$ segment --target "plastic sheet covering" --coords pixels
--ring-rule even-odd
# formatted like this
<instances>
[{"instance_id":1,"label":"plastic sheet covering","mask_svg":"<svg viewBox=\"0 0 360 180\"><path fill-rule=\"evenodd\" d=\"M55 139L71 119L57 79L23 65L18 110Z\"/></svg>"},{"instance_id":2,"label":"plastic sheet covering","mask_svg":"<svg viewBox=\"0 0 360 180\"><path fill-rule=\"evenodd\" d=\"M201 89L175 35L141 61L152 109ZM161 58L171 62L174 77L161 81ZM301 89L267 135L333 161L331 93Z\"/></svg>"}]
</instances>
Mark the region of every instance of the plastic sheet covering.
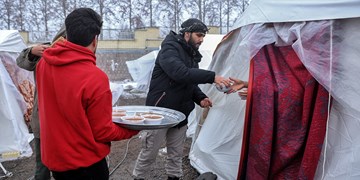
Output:
<instances>
[{"instance_id":1,"label":"plastic sheet covering","mask_svg":"<svg viewBox=\"0 0 360 180\"><path fill-rule=\"evenodd\" d=\"M199 48L200 53L203 57L199 64L199 68L202 69L208 69L210 64L212 61L213 54L216 48L221 41L224 36L225 35L211 34L207 34L204 39L204 41L200 47ZM198 124L201 119L202 114L200 114L202 111L200 106L195 106L195 108L190 114L188 118L188 128L186 134L187 137L192 137L195 133ZM200 89L206 88L209 85L205 85L199 84Z\"/></svg>"},{"instance_id":2,"label":"plastic sheet covering","mask_svg":"<svg viewBox=\"0 0 360 180\"><path fill-rule=\"evenodd\" d=\"M247 80L246 76L250 59L265 45L274 43L278 46L292 45L302 62L319 83L323 85L330 93L333 101L330 112L329 124L327 128L327 134L323 150L317 170L316 179L360 179L360 155L359 150L360 138L358 134L360 115L360 84L356 82L360 74L360 49L359 38L360 18L351 18L349 19L328 20L305 22L297 22L254 24L235 29L221 45L215 53L214 60L210 66L214 70L226 76L233 76ZM219 136L232 130L243 131L243 115L234 116L239 121L238 125L224 127L221 122L226 124L233 119L221 118L219 114L224 114L223 110L218 110L216 114L213 107L194 142L190 155L191 164L201 172L210 171L214 172L222 179L235 179L238 167L236 163L227 163L229 159L219 158L226 154L234 159L240 159L241 137L224 136L221 140ZM219 143L230 142L235 148L228 148L218 152L219 148L213 148L214 143ZM244 106L237 105L237 109L233 109L232 114L237 114L243 111ZM230 104L235 98L227 98L230 103L223 107L230 109L237 104ZM215 103L220 102L220 94L212 94L211 98L216 99ZM201 139L206 128L208 138ZM206 153L208 158L201 154Z\"/></svg>"},{"instance_id":3,"label":"plastic sheet covering","mask_svg":"<svg viewBox=\"0 0 360 180\"><path fill-rule=\"evenodd\" d=\"M22 51L26 46L22 38L17 30L0 30L0 52L13 52L17 53Z\"/></svg>"},{"instance_id":4,"label":"plastic sheet covering","mask_svg":"<svg viewBox=\"0 0 360 180\"><path fill-rule=\"evenodd\" d=\"M339 19L348 18L359 17L359 8L360 2L357 0L280 0L252 0L247 10L243 13L241 17L237 19L233 28L235 29L247 25L257 23L265 23L292 22L299 21L297 22L318 20Z\"/></svg>"},{"instance_id":5,"label":"plastic sheet covering","mask_svg":"<svg viewBox=\"0 0 360 180\"><path fill-rule=\"evenodd\" d=\"M26 110L26 104L22 96L16 87L4 66L0 60L0 130L1 134L0 143L0 162L5 161L16 159L22 157L27 157L31 156L32 152L29 142L32 140L33 136L29 134L26 126L24 120L24 113ZM13 58L17 57L18 53L13 53Z\"/></svg>"},{"instance_id":6,"label":"plastic sheet covering","mask_svg":"<svg viewBox=\"0 0 360 180\"><path fill-rule=\"evenodd\" d=\"M158 53L158 50L149 53L135 60L130 61L126 61L126 64L133 80L138 83L138 88L143 91L147 92L149 85L153 68L155 64L154 64L156 57Z\"/></svg>"},{"instance_id":7,"label":"plastic sheet covering","mask_svg":"<svg viewBox=\"0 0 360 180\"><path fill-rule=\"evenodd\" d=\"M209 66L212 60L213 54L217 46L220 42L222 39L224 35L216 34L207 34L204 38L203 42L199 48L199 51L203 57L200 62L199 64L199 68L202 69L208 69Z\"/></svg>"},{"instance_id":8,"label":"plastic sheet covering","mask_svg":"<svg viewBox=\"0 0 360 180\"><path fill-rule=\"evenodd\" d=\"M114 82L110 82L110 87L112 94L112 105L114 106L122 94L124 90L123 85L119 83Z\"/></svg>"},{"instance_id":9,"label":"plastic sheet covering","mask_svg":"<svg viewBox=\"0 0 360 180\"><path fill-rule=\"evenodd\" d=\"M20 90L19 85L24 85L24 81L34 84L32 73L17 67L15 60L23 49L26 47L18 31L10 30L0 30L0 133L1 131L0 140L0 162L16 159L20 157L26 157L32 155L32 150L29 143L34 137L28 133L28 129L24 121L24 115L26 112L29 104L27 104Z\"/></svg>"},{"instance_id":10,"label":"plastic sheet covering","mask_svg":"<svg viewBox=\"0 0 360 180\"><path fill-rule=\"evenodd\" d=\"M237 173L237 168L239 164L243 129L243 121L245 113L245 105L246 101L240 99L240 97L236 94L227 95L218 91L214 85L205 84L200 86L204 93L209 96L213 103L213 107L211 107L204 122L200 121L205 109L197 108L196 111L195 120L199 125L197 126L189 156L191 165L201 173L210 171L218 175L218 179L236 179ZM249 64L240 60L241 58L238 53L238 46L234 45L233 42L240 42L238 36L234 35L230 35L221 42L214 54L213 60L210 64L209 69L214 71L221 76L229 77L229 76L247 80L248 76Z\"/></svg>"}]
</instances>

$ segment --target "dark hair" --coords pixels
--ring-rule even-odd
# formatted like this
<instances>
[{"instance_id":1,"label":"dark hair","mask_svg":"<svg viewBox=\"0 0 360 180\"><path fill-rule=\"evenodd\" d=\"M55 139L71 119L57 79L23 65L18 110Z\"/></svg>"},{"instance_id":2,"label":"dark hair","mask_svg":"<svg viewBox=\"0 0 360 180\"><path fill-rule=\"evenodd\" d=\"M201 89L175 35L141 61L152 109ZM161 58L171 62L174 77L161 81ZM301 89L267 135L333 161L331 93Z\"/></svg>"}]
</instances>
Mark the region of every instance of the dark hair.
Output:
<instances>
[{"instance_id":1,"label":"dark hair","mask_svg":"<svg viewBox=\"0 0 360 180\"><path fill-rule=\"evenodd\" d=\"M89 8L78 8L73 11L67 16L65 20L66 32L66 36L67 40L75 44L77 44L85 47L87 46L92 42L96 35L99 35L101 30L102 24L102 19L100 15L93 10Z\"/></svg>"},{"instance_id":2,"label":"dark hair","mask_svg":"<svg viewBox=\"0 0 360 180\"><path fill-rule=\"evenodd\" d=\"M198 19L194 18L190 18L182 23L181 26L180 33L189 32L199 32L204 33L206 34L209 30L209 29L203 22Z\"/></svg>"}]
</instances>

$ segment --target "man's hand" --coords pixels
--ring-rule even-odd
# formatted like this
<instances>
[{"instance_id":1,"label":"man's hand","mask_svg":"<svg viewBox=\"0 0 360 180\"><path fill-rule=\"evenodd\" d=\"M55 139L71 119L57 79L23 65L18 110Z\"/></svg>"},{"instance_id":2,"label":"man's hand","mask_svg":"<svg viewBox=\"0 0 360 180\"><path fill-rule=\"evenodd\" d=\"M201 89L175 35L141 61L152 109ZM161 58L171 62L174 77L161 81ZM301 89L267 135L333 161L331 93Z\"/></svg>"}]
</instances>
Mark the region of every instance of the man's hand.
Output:
<instances>
[{"instance_id":1,"label":"man's hand","mask_svg":"<svg viewBox=\"0 0 360 180\"><path fill-rule=\"evenodd\" d=\"M217 76L216 74L214 81L214 83L215 83L220 87L225 87L223 86L228 87L231 85L231 80L229 79L227 79L221 76Z\"/></svg>"},{"instance_id":2,"label":"man's hand","mask_svg":"<svg viewBox=\"0 0 360 180\"><path fill-rule=\"evenodd\" d=\"M34 56L42 57L44 50L48 48L49 47L51 46L47 45L40 44L40 45L33 46L31 49L31 54L36 55Z\"/></svg>"},{"instance_id":3,"label":"man's hand","mask_svg":"<svg viewBox=\"0 0 360 180\"><path fill-rule=\"evenodd\" d=\"M230 77L229 79L231 80L233 84L230 86L230 90L225 93L229 94L235 92L242 89L242 88L246 88L248 85L249 84L245 81L242 81L242 80Z\"/></svg>"},{"instance_id":4,"label":"man's hand","mask_svg":"<svg viewBox=\"0 0 360 180\"><path fill-rule=\"evenodd\" d=\"M243 90L238 92L238 94L242 100L246 100L247 99L247 95L248 93L247 89L245 89Z\"/></svg>"},{"instance_id":5,"label":"man's hand","mask_svg":"<svg viewBox=\"0 0 360 180\"><path fill-rule=\"evenodd\" d=\"M210 99L209 98L205 98L200 102L200 106L203 108L212 107L212 103Z\"/></svg>"}]
</instances>

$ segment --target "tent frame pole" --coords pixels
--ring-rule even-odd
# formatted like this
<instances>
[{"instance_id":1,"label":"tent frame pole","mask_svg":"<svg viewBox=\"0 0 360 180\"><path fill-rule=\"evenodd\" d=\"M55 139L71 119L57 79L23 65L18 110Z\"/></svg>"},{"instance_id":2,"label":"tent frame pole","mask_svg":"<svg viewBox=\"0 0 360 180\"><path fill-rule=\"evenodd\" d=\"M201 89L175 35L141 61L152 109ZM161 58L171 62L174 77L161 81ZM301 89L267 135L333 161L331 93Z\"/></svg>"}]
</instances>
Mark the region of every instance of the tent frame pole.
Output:
<instances>
[{"instance_id":1,"label":"tent frame pole","mask_svg":"<svg viewBox=\"0 0 360 180\"><path fill-rule=\"evenodd\" d=\"M4 173L5 175L4 176L0 176L0 178L7 177L12 177L13 175L13 173L6 170L0 161L0 167Z\"/></svg>"}]
</instances>

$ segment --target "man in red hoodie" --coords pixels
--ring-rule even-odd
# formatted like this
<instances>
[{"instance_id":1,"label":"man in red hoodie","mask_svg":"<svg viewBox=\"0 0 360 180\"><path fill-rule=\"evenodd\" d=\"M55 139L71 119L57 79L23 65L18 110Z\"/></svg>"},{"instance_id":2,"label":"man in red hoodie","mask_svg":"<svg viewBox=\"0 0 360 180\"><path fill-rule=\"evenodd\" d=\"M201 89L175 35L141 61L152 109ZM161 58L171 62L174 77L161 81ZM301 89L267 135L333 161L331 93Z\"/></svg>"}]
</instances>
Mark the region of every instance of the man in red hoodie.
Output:
<instances>
[{"instance_id":1,"label":"man in red hoodie","mask_svg":"<svg viewBox=\"0 0 360 180\"><path fill-rule=\"evenodd\" d=\"M61 40L55 43L53 47L49 48L43 53L43 57L39 62L36 69L36 78L38 93L39 111L41 131L41 148L42 162L52 171L54 179L93 179L100 180L109 178L109 172L105 157L110 153L110 142L129 138L138 133L138 131L127 130L118 126L112 122L112 96L107 75L96 66L96 58L95 54L102 23L101 16L91 9L87 8L79 8L70 13L65 20L67 40Z\"/></svg>"}]
</instances>

